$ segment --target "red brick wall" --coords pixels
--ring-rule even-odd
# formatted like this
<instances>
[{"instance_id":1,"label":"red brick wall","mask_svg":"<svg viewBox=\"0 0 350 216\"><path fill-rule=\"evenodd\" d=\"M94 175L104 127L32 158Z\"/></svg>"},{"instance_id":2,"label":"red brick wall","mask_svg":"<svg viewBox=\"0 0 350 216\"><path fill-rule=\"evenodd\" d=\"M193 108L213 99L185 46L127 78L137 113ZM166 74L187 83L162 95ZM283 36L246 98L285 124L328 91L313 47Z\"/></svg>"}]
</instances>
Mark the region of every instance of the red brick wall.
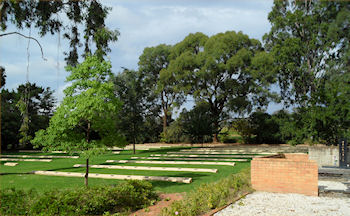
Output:
<instances>
[{"instance_id":1,"label":"red brick wall","mask_svg":"<svg viewBox=\"0 0 350 216\"><path fill-rule=\"evenodd\" d=\"M255 190L262 191L284 193L296 193L314 196L318 196L318 168L316 162L308 160L308 154L284 154L285 158L254 158L251 162L251 180L252 186Z\"/></svg>"}]
</instances>

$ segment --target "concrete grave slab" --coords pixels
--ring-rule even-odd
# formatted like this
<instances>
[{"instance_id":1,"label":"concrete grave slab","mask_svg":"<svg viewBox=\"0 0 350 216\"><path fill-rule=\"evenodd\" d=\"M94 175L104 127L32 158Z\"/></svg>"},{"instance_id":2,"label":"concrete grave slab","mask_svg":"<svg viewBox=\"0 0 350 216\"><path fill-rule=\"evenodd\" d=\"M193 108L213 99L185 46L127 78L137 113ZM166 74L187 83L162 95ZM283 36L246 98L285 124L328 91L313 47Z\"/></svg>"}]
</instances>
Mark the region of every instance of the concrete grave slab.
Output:
<instances>
[{"instance_id":1,"label":"concrete grave slab","mask_svg":"<svg viewBox=\"0 0 350 216\"><path fill-rule=\"evenodd\" d=\"M202 172L217 173L218 170L217 169L213 169L193 168L188 168L168 167L154 167L134 166L126 166L106 165L89 165L89 167L94 168L98 168L115 169L134 170L145 170L164 171L177 171L196 172ZM86 165L82 164L75 164L74 167L86 167Z\"/></svg>"},{"instance_id":2,"label":"concrete grave slab","mask_svg":"<svg viewBox=\"0 0 350 216\"><path fill-rule=\"evenodd\" d=\"M225 159L211 158L178 158L156 157L131 157L131 159L143 159L160 160L176 160L193 161L199 160L212 161L237 161L237 159ZM238 159L240 161L242 161L242 159ZM244 160L247 161L249 160Z\"/></svg>"},{"instance_id":3,"label":"concrete grave slab","mask_svg":"<svg viewBox=\"0 0 350 216\"><path fill-rule=\"evenodd\" d=\"M234 153L226 152L167 152L167 154L173 154L186 155L190 154L207 155L230 155L241 158L248 158L261 157L265 157L269 155L250 155L246 154L234 155ZM258 154L256 153L248 153L251 154ZM260 152L259 154L261 154ZM273 155L272 153L271 155Z\"/></svg>"},{"instance_id":4,"label":"concrete grave slab","mask_svg":"<svg viewBox=\"0 0 350 216\"><path fill-rule=\"evenodd\" d=\"M89 173L89 178L113 179L126 180L140 180L161 181L173 182L182 183L190 183L192 182L192 178L184 177L173 177L153 176L148 176L128 175L123 175L107 174L103 174ZM33 171L33 174L51 176L56 176L75 177L84 177L86 173L66 172L45 171Z\"/></svg>"},{"instance_id":5,"label":"concrete grave slab","mask_svg":"<svg viewBox=\"0 0 350 216\"><path fill-rule=\"evenodd\" d=\"M230 158L228 157L235 158L239 158L242 156L240 155L187 155L179 154L181 155L175 154L152 154L149 156L156 157L181 157L198 158ZM247 159L237 159L236 161L247 161ZM249 155L248 157L244 157L246 158L250 158Z\"/></svg>"},{"instance_id":6,"label":"concrete grave slab","mask_svg":"<svg viewBox=\"0 0 350 216\"><path fill-rule=\"evenodd\" d=\"M6 158L73 158L75 159L80 157L78 156L62 156L46 155L48 156L44 155L1 155L1 157Z\"/></svg>"},{"instance_id":7,"label":"concrete grave slab","mask_svg":"<svg viewBox=\"0 0 350 216\"><path fill-rule=\"evenodd\" d=\"M7 162L3 164L6 166L12 166L10 167L16 166L19 164L17 163L11 162Z\"/></svg>"},{"instance_id":8,"label":"concrete grave slab","mask_svg":"<svg viewBox=\"0 0 350 216\"><path fill-rule=\"evenodd\" d=\"M236 164L233 162L205 162L181 161L154 161L136 160L106 160L107 163L131 163L150 164L177 164L196 165L224 165L233 166Z\"/></svg>"},{"instance_id":9,"label":"concrete grave slab","mask_svg":"<svg viewBox=\"0 0 350 216\"><path fill-rule=\"evenodd\" d=\"M0 161L24 161L39 162L50 162L53 160L51 159L26 159L10 158L0 158Z\"/></svg>"}]
</instances>

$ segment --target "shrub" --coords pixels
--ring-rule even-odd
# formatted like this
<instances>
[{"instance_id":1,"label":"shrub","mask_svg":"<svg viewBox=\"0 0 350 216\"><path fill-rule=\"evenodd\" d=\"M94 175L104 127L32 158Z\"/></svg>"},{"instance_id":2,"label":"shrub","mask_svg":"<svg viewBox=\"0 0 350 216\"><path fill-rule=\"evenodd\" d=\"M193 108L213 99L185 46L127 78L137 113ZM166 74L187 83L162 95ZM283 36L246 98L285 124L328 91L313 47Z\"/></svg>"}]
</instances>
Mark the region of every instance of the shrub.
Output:
<instances>
[{"instance_id":1,"label":"shrub","mask_svg":"<svg viewBox=\"0 0 350 216\"><path fill-rule=\"evenodd\" d=\"M20 214L41 215L101 215L107 212L113 213L117 212L120 213L133 211L150 205L157 197L156 193L153 191L152 186L149 182L137 181L128 181L115 186L117 187L105 186L91 187L87 189L86 188L82 188L66 190L50 191L41 194L31 191L27 192L13 189L1 191L1 215L12 214ZM5 195L6 199L3 199L3 195Z\"/></svg>"},{"instance_id":2,"label":"shrub","mask_svg":"<svg viewBox=\"0 0 350 216\"><path fill-rule=\"evenodd\" d=\"M173 216L177 211L179 216L194 216L202 214L209 211L210 209L214 209L222 206L226 204L230 200L234 199L238 194L244 191L250 191L250 173L248 168L242 172L220 180L216 182L212 183L205 183L201 185L198 189L187 194L187 195L184 199L179 201L175 201L171 206L162 210L162 216Z\"/></svg>"}]
</instances>

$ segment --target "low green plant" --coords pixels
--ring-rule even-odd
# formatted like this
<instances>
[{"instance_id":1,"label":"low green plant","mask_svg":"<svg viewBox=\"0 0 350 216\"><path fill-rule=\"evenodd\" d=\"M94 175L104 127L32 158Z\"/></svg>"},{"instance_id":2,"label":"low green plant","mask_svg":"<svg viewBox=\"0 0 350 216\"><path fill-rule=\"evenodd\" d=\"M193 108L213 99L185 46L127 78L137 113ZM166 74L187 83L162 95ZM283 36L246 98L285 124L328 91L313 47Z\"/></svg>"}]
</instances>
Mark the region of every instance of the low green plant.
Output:
<instances>
[{"instance_id":1,"label":"low green plant","mask_svg":"<svg viewBox=\"0 0 350 216\"><path fill-rule=\"evenodd\" d=\"M137 181L128 181L120 184L115 187L107 186L91 187L87 189L83 188L64 190L51 191L40 194L33 191L26 191L10 189L0 191L1 199L0 215L19 215L23 214L38 215L100 215L108 213L124 213L129 212L149 206L157 197L156 193L153 190L152 186L149 182Z\"/></svg>"},{"instance_id":2,"label":"low green plant","mask_svg":"<svg viewBox=\"0 0 350 216\"><path fill-rule=\"evenodd\" d=\"M171 206L162 210L162 216L172 216L176 214L180 216L194 216L202 214L208 211L222 206L228 203L228 201L232 200L239 194L245 191L250 191L250 176L249 169L247 169L242 172L237 174L234 174L228 177L213 183L204 183L195 191L188 193L184 199L179 201L175 201Z\"/></svg>"}]
</instances>

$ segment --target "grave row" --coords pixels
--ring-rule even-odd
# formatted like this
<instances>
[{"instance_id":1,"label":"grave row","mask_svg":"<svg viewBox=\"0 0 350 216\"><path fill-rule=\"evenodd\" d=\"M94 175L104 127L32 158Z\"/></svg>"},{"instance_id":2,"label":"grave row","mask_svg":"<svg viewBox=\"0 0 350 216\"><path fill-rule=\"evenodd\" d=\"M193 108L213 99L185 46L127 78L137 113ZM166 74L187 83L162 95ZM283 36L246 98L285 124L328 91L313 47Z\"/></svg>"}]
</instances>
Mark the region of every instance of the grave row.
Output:
<instances>
[{"instance_id":1,"label":"grave row","mask_svg":"<svg viewBox=\"0 0 350 216\"><path fill-rule=\"evenodd\" d=\"M141 180L162 181L174 182L183 183L190 183L192 182L192 178L184 177L172 177L152 176L148 176L128 175L123 175L107 174L103 174L89 173L89 178L97 178L108 179L129 180ZM70 172L66 172L46 171L33 171L33 174L51 176L55 176L76 177L84 177L85 173Z\"/></svg>"}]
</instances>

